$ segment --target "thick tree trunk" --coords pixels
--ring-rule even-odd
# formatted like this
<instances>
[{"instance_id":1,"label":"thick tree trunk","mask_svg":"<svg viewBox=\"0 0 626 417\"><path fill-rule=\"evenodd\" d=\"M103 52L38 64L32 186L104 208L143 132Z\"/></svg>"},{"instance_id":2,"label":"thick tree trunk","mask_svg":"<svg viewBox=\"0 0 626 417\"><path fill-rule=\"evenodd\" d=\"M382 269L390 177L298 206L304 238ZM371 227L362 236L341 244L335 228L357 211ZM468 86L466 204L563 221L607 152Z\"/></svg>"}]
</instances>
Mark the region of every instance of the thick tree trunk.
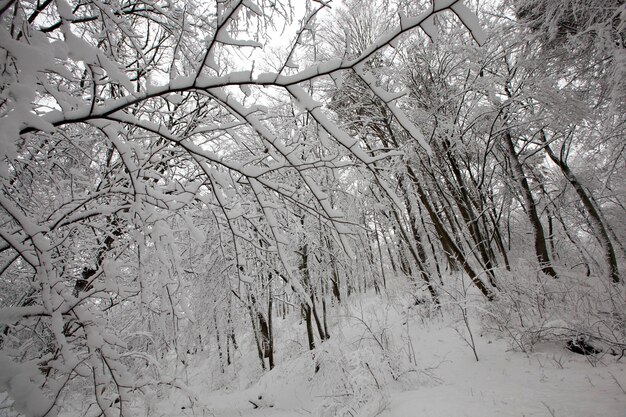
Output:
<instances>
[{"instance_id":1,"label":"thick tree trunk","mask_svg":"<svg viewBox=\"0 0 626 417\"><path fill-rule=\"evenodd\" d=\"M258 321L260 337L257 337L258 341L257 341L260 357L264 365L262 369L265 369L265 365L264 358L269 358L271 370L273 366L273 354L271 344L271 340L270 327L267 320L258 308L258 304L253 294L249 294L251 302L251 314L253 317L253 321L256 319ZM271 313L271 304L269 309ZM253 327L255 327L253 322Z\"/></svg>"},{"instance_id":2,"label":"thick tree trunk","mask_svg":"<svg viewBox=\"0 0 626 417\"><path fill-rule=\"evenodd\" d=\"M310 305L303 300L302 307L304 315L309 348L311 350L315 350L315 341L313 327L312 306L313 304ZM299 269L306 284L310 284L310 279L308 267L308 249L307 244L303 244L300 250L300 260ZM313 297L310 295L311 303L313 303ZM319 319L315 319L319 322Z\"/></svg>"},{"instance_id":3,"label":"thick tree trunk","mask_svg":"<svg viewBox=\"0 0 626 417\"><path fill-rule=\"evenodd\" d=\"M312 320L311 307L307 304L303 304L302 307L304 313L305 319L306 328L309 350L315 350L315 343L313 327Z\"/></svg>"},{"instance_id":4,"label":"thick tree trunk","mask_svg":"<svg viewBox=\"0 0 626 417\"><path fill-rule=\"evenodd\" d=\"M256 346L259 359L261 364L262 370L266 371L266 367L264 359L264 354L259 336L259 333L257 329L256 318L251 303L248 307L249 313L251 320L252 328Z\"/></svg>"},{"instance_id":5,"label":"thick tree trunk","mask_svg":"<svg viewBox=\"0 0 626 417\"><path fill-rule=\"evenodd\" d=\"M335 257L331 255L330 258L330 263L332 275L331 282L331 291L333 295L339 303L341 303L340 280L338 271L337 264ZM332 244L330 239L326 235L325 239L327 248L329 253L331 254L333 253L332 248L333 250Z\"/></svg>"},{"instance_id":6,"label":"thick tree trunk","mask_svg":"<svg viewBox=\"0 0 626 417\"><path fill-rule=\"evenodd\" d=\"M547 248L544 231L539 217L534 199L524 172L523 167L515 150L514 143L509 131L507 129L503 135L506 148L508 152L513 172L514 179L520 185L524 202L529 220L533 229L535 254L541 269L545 274L554 278L558 278L557 272L553 269Z\"/></svg>"},{"instance_id":7,"label":"thick tree trunk","mask_svg":"<svg viewBox=\"0 0 626 417\"><path fill-rule=\"evenodd\" d=\"M337 300L340 304L341 302L341 298L340 287L339 278L337 270L336 265L332 268L332 273L333 277L331 281L332 283L332 291L333 295Z\"/></svg>"},{"instance_id":8,"label":"thick tree trunk","mask_svg":"<svg viewBox=\"0 0 626 417\"><path fill-rule=\"evenodd\" d=\"M313 315L320 339L322 342L327 339L327 337L323 327L323 325L319 317L317 310L314 296L311 296L311 304L312 308L311 310Z\"/></svg>"},{"instance_id":9,"label":"thick tree trunk","mask_svg":"<svg viewBox=\"0 0 626 417\"><path fill-rule=\"evenodd\" d=\"M598 239L603 247L605 260L608 267L608 275L612 282L617 283L621 281L617 262L617 258L601 213L591 194L587 192L569 166L563 159L556 156L550 147L545 137L545 133L542 132L542 137L544 141L544 149L552 161L558 166L565 177L574 188L590 218L593 227Z\"/></svg>"}]
</instances>

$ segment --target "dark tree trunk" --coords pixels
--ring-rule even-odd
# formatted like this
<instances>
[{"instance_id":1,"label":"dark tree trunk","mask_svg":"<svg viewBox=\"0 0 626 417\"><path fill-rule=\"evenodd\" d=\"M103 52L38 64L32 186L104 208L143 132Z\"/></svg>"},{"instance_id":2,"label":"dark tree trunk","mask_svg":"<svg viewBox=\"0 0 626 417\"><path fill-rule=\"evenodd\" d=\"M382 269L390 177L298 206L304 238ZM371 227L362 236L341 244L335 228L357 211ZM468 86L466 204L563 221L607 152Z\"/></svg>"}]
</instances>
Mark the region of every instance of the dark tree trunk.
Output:
<instances>
[{"instance_id":1,"label":"dark tree trunk","mask_svg":"<svg viewBox=\"0 0 626 417\"><path fill-rule=\"evenodd\" d=\"M253 294L249 293L250 303L250 312L253 322L253 331L256 327L255 321L258 322L258 333L260 336L259 338L255 332L260 358L263 363L263 369L265 369L265 358L270 358L270 364L273 364L273 354L271 346L271 340L270 327L267 320L259 309L257 301ZM269 309L271 313L271 304ZM270 365L271 370L272 365Z\"/></svg>"},{"instance_id":2,"label":"dark tree trunk","mask_svg":"<svg viewBox=\"0 0 626 417\"><path fill-rule=\"evenodd\" d=\"M326 245L330 254L331 254L330 261L331 269L332 273L331 284L331 290L333 295L339 303L341 303L340 282L339 274L338 272L337 263L335 259L332 255L332 245L330 239L326 236Z\"/></svg>"},{"instance_id":3,"label":"dark tree trunk","mask_svg":"<svg viewBox=\"0 0 626 417\"><path fill-rule=\"evenodd\" d=\"M264 354L259 336L259 333L257 329L256 320L252 305L249 305L248 309L251 320L252 328L258 355L262 368L265 372L266 368L264 358Z\"/></svg>"},{"instance_id":4,"label":"dark tree trunk","mask_svg":"<svg viewBox=\"0 0 626 417\"><path fill-rule=\"evenodd\" d=\"M302 305L305 321L308 341L310 351L315 349L315 343L313 327L312 307L313 306L303 301ZM300 250L300 262L299 269L302 275L304 283L308 285L310 282L310 278L308 266L308 248L307 244L303 244ZM312 303L314 298L311 296L309 297Z\"/></svg>"},{"instance_id":5,"label":"dark tree trunk","mask_svg":"<svg viewBox=\"0 0 626 417\"><path fill-rule=\"evenodd\" d=\"M327 340L331 337L330 336L328 329L327 316L327 309L325 297L323 297L322 300L323 321L324 331Z\"/></svg>"},{"instance_id":6,"label":"dark tree trunk","mask_svg":"<svg viewBox=\"0 0 626 417\"><path fill-rule=\"evenodd\" d=\"M381 276L383 281L383 286L386 290L387 286L386 277L383 260L383 254L379 236L378 227L376 219L374 221L374 232L376 236L377 247L381 272Z\"/></svg>"},{"instance_id":7,"label":"dark tree trunk","mask_svg":"<svg viewBox=\"0 0 626 417\"><path fill-rule=\"evenodd\" d=\"M556 156L547 142L544 131L542 133L542 138L544 142L544 149L552 161L558 166L565 177L574 188L591 220L591 224L604 251L604 255L609 271L608 275L612 282L619 283L620 279L616 255L600 211L591 194L587 192L569 166L563 159Z\"/></svg>"},{"instance_id":8,"label":"dark tree trunk","mask_svg":"<svg viewBox=\"0 0 626 417\"><path fill-rule=\"evenodd\" d=\"M312 308L311 309L320 338L321 342L327 339L326 333L325 332L321 321L317 312L316 303L315 304L315 299L312 295L311 300L311 304Z\"/></svg>"},{"instance_id":9,"label":"dark tree trunk","mask_svg":"<svg viewBox=\"0 0 626 417\"><path fill-rule=\"evenodd\" d=\"M508 152L513 174L513 178L520 186L529 221L533 229L535 254L541 269L545 274L554 278L558 278L557 272L553 269L547 248L545 234L538 214L536 205L522 165L516 152L515 147L510 133L507 129L503 135L506 148Z\"/></svg>"},{"instance_id":10,"label":"dark tree trunk","mask_svg":"<svg viewBox=\"0 0 626 417\"><path fill-rule=\"evenodd\" d=\"M311 307L307 304L303 304L302 307L305 319L306 328L309 350L315 350L315 343L313 327L312 320Z\"/></svg>"},{"instance_id":11,"label":"dark tree trunk","mask_svg":"<svg viewBox=\"0 0 626 417\"><path fill-rule=\"evenodd\" d=\"M268 299L268 348L267 356L269 361L269 368L271 371L274 367L274 351L273 328L272 324L273 306L273 299L270 291Z\"/></svg>"},{"instance_id":12,"label":"dark tree trunk","mask_svg":"<svg viewBox=\"0 0 626 417\"><path fill-rule=\"evenodd\" d=\"M452 239L446 230L441 220L432 207L413 170L409 167L409 176L414 184L418 196L422 204L425 208L433 224L444 249L451 252L449 255L461 263L464 270L468 275L473 283L488 300L494 300L494 294L478 276L469 264L465 256L461 250Z\"/></svg>"},{"instance_id":13,"label":"dark tree trunk","mask_svg":"<svg viewBox=\"0 0 626 417\"><path fill-rule=\"evenodd\" d=\"M493 239L495 240L496 246L502 257L505 265L505 268L509 271L511 271L511 267L509 262L507 250L505 247L501 232L500 231L498 218L496 216L495 209L491 209L489 216L491 221L493 225Z\"/></svg>"},{"instance_id":14,"label":"dark tree trunk","mask_svg":"<svg viewBox=\"0 0 626 417\"><path fill-rule=\"evenodd\" d=\"M447 181L447 188L451 193L461 216L477 249L480 256L478 258L483 263L490 282L495 288L495 277L493 273L494 264L490 254L487 241L480 230L478 219L472 207L472 203L467 190L467 185L462 175L460 168L450 150L450 142L444 139L444 151L446 155L446 159L455 179L458 190L454 188L451 182Z\"/></svg>"}]
</instances>

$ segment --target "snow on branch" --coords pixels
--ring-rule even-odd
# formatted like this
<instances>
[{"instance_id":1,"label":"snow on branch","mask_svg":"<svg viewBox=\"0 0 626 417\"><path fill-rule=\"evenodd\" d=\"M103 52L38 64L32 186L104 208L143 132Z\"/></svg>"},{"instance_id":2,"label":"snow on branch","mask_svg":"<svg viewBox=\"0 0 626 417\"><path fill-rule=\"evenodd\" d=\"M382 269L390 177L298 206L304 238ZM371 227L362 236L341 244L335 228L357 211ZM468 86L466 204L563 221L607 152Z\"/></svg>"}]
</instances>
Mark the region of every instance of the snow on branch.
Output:
<instances>
[{"instance_id":1,"label":"snow on branch","mask_svg":"<svg viewBox=\"0 0 626 417\"><path fill-rule=\"evenodd\" d=\"M0 320L5 326L0 341L0 388L9 391L15 411L28 415L44 415L76 386L87 386L86 395L98 414L123 416L134 412L131 393L161 385L157 358L179 353L180 327L190 316L182 305L185 289L202 286L187 281L208 263L206 253L192 259L190 254L204 251L220 259L222 269L212 281L226 285L232 277L251 288L266 270L281 278L303 307L311 307L312 293L300 269L307 223L315 219L319 234L326 233L329 249L355 262L354 225L362 220L350 219L341 205L352 191L354 177L373 179L396 206L403 206L380 168L382 160L402 155L398 150L368 151L361 138L337 120L320 85L355 73L388 109L398 125L430 154L430 148L419 128L401 108L402 93L383 90L364 68L368 60L412 30L423 30L434 39L433 15L452 9L479 43L485 38L475 17L461 1L439 1L417 16L401 16L396 26L371 42L357 55L304 64L310 34L316 34L318 18L331 4L320 1L305 13L286 41L288 56L263 56L269 63L257 64L272 33L272 18L299 13L293 2L241 0L191 3L179 1L140 1L121 5L116 2L51 0L38 2L0 2L0 51L3 57L0 90L0 255L4 255L0 279L10 281L12 294L1 300ZM130 335L149 332L151 344L129 343ZM30 365L38 361L46 376ZM259 264L257 272L240 269ZM121 353L136 350L132 358Z\"/></svg>"}]
</instances>

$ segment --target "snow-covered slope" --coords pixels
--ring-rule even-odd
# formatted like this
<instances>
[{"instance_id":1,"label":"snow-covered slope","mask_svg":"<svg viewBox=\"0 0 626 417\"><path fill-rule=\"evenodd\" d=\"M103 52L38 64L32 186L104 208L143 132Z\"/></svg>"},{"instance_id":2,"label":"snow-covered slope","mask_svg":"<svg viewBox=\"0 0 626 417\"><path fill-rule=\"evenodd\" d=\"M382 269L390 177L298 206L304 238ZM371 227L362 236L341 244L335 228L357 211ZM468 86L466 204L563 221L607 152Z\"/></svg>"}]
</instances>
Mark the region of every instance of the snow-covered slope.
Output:
<instances>
[{"instance_id":1,"label":"snow-covered slope","mask_svg":"<svg viewBox=\"0 0 626 417\"><path fill-rule=\"evenodd\" d=\"M459 304L446 303L439 311L425 305L413 305L406 289L398 288L380 296L370 294L350 299L349 306L336 306L330 339L311 352L305 351L305 329L295 318L277 322L278 335L289 335L277 341L278 367L265 374L250 370L260 367L252 349L241 348L239 358L222 374L216 375L213 361L201 353L189 358L189 365L183 370L191 393L176 389L170 397L158 399L153 408L154 415L199 415L223 417L238 416L342 416L418 417L493 416L626 417L626 359L606 354L583 356L570 352L562 342L538 342L526 353L511 349L510 340L483 329L477 316L482 307L467 308L468 326L464 322ZM470 331L474 340L478 362L471 347Z\"/></svg>"}]
</instances>

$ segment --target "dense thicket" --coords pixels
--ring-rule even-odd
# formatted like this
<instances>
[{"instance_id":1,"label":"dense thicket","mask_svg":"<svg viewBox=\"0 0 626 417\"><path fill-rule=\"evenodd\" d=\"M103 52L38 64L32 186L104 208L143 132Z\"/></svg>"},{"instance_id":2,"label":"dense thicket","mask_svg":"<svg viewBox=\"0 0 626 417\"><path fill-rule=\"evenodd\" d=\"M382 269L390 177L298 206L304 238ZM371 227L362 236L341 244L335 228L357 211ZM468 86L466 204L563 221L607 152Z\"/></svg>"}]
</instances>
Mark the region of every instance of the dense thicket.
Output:
<instances>
[{"instance_id":1,"label":"dense thicket","mask_svg":"<svg viewBox=\"0 0 626 417\"><path fill-rule=\"evenodd\" d=\"M551 286L562 281L565 288L588 286L594 290L576 295L583 307L575 313L591 317L561 326L558 335L595 337L617 352L626 348L623 271L626 252L624 155L626 70L626 6L619 1L565 0L560 1L510 0L498 5L456 1L345 1L343 6L321 1L294 2L257 0L197 1L131 1L7 0L0 2L0 220L0 399L3 409L29 416L57 415L65 398L84 398L83 415L135 415L142 401L180 386L171 366L185 365L188 355L207 350L217 354L216 372L225 372L241 349L256 351L259 370L271 370L277 362L275 321L294 315L302 317L303 350L313 350L333 336L328 319L348 296L370 290L380 294L396 279L409 277L415 301L437 308L451 296L457 277L466 277L474 292L492 305L495 328L505 326L519 348L527 349L527 334L546 334L544 308L568 304ZM555 307L552 318L566 319L572 311ZM519 313L519 328L511 332L512 313ZM538 319L531 327L525 325L522 313Z\"/></svg>"}]
</instances>

